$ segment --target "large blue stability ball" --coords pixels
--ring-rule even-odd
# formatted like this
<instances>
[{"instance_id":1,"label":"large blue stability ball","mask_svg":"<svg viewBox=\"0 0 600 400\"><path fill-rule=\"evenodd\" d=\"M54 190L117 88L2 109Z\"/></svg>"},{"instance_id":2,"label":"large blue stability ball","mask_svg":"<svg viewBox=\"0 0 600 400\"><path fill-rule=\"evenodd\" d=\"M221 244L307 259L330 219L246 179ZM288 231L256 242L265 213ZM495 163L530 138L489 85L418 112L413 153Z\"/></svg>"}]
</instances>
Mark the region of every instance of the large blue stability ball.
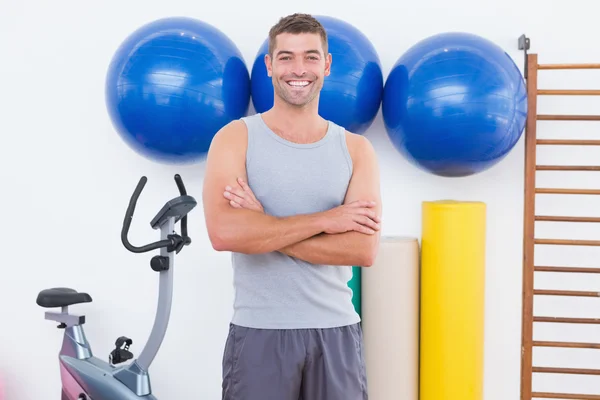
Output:
<instances>
[{"instance_id":1,"label":"large blue stability ball","mask_svg":"<svg viewBox=\"0 0 600 400\"><path fill-rule=\"evenodd\" d=\"M324 118L330 120L352 132L362 134L370 127L380 107L384 83L380 60L377 51L367 37L360 31L350 24L338 19L326 16L314 16L324 27L327 33L329 51L332 55L331 74L325 78L319 101L319 115ZM257 112L265 112L273 106L274 96L272 78L268 76L264 59L268 51L268 38L263 43L256 56L251 73L251 93L253 104Z\"/></svg>"},{"instance_id":2,"label":"large blue stability ball","mask_svg":"<svg viewBox=\"0 0 600 400\"><path fill-rule=\"evenodd\" d=\"M460 177L472 175L488 169L504 158L519 140L526 122L527 108L527 95L523 76L509 55L498 46L486 39L467 33L446 33L430 37L419 42L400 57L393 67L386 81L382 103L382 112L386 130L395 147L415 165L433 174L446 177Z\"/></svg>"},{"instance_id":3,"label":"large blue stability ball","mask_svg":"<svg viewBox=\"0 0 600 400\"><path fill-rule=\"evenodd\" d=\"M203 160L213 137L219 129L231 121L247 114L250 98L249 72L237 47L227 36L211 25L191 18L176 17L158 20L141 27L130 35L119 47L110 64L106 80L106 103L111 120L117 131L127 144L141 155L154 161L175 164L187 164Z\"/></svg>"}]
</instances>

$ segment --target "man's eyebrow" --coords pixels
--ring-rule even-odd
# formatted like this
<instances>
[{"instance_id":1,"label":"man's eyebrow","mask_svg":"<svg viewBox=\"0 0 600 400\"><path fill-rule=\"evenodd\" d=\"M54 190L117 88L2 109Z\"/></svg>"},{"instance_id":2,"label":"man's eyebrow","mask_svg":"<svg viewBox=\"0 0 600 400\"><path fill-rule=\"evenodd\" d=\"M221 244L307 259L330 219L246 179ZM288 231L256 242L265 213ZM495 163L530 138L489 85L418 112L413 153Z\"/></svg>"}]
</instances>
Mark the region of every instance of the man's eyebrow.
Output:
<instances>
[{"instance_id":1,"label":"man's eyebrow","mask_svg":"<svg viewBox=\"0 0 600 400\"><path fill-rule=\"evenodd\" d=\"M306 54L316 54L320 55L321 53L320 51L315 49L311 49L304 52ZM293 52L286 50L279 50L276 55L278 56L284 54L288 54L292 55L293 53Z\"/></svg>"}]
</instances>

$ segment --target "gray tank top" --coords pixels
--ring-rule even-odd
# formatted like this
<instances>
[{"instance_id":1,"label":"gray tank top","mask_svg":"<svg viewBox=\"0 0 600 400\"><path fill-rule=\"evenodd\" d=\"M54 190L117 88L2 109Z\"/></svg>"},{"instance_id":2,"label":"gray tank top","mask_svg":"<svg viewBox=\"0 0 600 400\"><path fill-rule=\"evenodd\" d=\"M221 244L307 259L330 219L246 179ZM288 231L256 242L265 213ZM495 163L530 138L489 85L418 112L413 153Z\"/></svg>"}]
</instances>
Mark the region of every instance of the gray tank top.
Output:
<instances>
[{"instance_id":1,"label":"gray tank top","mask_svg":"<svg viewBox=\"0 0 600 400\"><path fill-rule=\"evenodd\" d=\"M234 289L235 293L232 323L252 328L277 329L324 328L343 326L359 322L360 318L352 305L352 292L347 283L352 277L352 266L314 265L278 252L254 255L233 252L232 256ZM242 119L248 127L248 145L246 159L248 183L267 214L280 217L325 211L343 203L352 173L352 161L346 145L345 129L331 122L325 136L319 141L308 144L297 144L286 140L273 132L266 124L259 113Z\"/></svg>"}]
</instances>

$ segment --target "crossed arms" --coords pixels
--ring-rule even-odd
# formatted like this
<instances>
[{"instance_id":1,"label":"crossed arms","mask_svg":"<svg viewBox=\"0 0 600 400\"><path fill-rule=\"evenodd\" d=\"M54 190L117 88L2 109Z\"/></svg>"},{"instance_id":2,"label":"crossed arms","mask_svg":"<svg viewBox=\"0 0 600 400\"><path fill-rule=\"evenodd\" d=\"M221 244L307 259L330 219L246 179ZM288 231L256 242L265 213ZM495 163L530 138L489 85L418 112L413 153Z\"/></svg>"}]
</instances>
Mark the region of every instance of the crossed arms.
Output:
<instances>
[{"instance_id":1,"label":"crossed arms","mask_svg":"<svg viewBox=\"0 0 600 400\"><path fill-rule=\"evenodd\" d=\"M343 205L324 212L279 218L265 214L262 210L241 206L234 207L230 197L226 197L225 188L229 186L239 194L242 190L237 179L247 180L245 164L247 143L247 129L243 121L234 121L219 131L213 140L207 158L203 194L204 213L209 237L215 250L254 254L278 251L314 264L371 266L376 258L380 235L379 218L382 212L378 166L374 150L367 138L358 135L348 134L348 147L353 160L353 173ZM245 196L252 196L248 187Z\"/></svg>"}]
</instances>

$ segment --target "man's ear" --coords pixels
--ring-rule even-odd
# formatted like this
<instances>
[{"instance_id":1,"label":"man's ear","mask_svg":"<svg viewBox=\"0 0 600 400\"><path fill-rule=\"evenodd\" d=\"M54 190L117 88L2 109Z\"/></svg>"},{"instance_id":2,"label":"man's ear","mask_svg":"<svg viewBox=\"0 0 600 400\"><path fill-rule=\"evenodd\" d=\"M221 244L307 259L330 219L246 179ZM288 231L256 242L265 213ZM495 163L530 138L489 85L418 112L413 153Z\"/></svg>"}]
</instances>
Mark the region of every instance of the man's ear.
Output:
<instances>
[{"instance_id":1,"label":"man's ear","mask_svg":"<svg viewBox=\"0 0 600 400\"><path fill-rule=\"evenodd\" d=\"M265 63L267 71L268 76L271 77L272 75L272 60L269 54L267 53L264 58Z\"/></svg>"},{"instance_id":2,"label":"man's ear","mask_svg":"<svg viewBox=\"0 0 600 400\"><path fill-rule=\"evenodd\" d=\"M329 53L328 53L326 58L325 67L325 76L329 76L331 71L332 57L333 56Z\"/></svg>"}]
</instances>

